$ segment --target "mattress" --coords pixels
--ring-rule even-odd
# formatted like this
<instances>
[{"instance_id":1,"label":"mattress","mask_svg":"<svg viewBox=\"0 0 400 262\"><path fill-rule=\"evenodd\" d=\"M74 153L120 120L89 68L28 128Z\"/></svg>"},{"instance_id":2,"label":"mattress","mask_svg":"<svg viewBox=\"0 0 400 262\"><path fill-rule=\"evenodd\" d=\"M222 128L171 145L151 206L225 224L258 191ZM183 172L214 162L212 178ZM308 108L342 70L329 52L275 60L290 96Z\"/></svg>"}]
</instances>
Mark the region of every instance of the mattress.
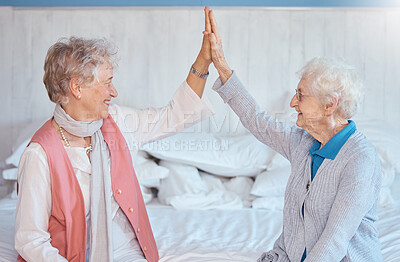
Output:
<instances>
[{"instance_id":1,"label":"mattress","mask_svg":"<svg viewBox=\"0 0 400 262\"><path fill-rule=\"evenodd\" d=\"M176 209L161 204L155 199L148 206L148 212L159 251L161 262L206 261L255 261L262 252L271 248L275 240L279 235L282 227L282 211L277 210L257 209L246 208L233 210L227 209L199 210L183 209ZM393 206L379 210L379 218L377 225L380 235L384 262L400 262L400 201ZM16 200L7 198L0 200L0 262L15 261L17 254L13 246L15 206Z\"/></svg>"}]
</instances>

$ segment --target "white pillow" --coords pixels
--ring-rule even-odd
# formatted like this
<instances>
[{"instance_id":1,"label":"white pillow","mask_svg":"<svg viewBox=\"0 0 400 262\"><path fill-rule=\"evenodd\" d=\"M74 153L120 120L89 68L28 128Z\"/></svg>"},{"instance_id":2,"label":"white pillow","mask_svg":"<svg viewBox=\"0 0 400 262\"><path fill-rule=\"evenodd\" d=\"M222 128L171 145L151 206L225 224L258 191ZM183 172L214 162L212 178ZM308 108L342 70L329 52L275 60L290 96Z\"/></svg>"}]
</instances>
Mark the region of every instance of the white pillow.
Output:
<instances>
[{"instance_id":1,"label":"white pillow","mask_svg":"<svg viewBox=\"0 0 400 262\"><path fill-rule=\"evenodd\" d=\"M258 197L253 202L253 207L255 206L258 208L267 208L265 206L268 201L267 199L269 198L273 199L270 201L275 201L274 198L280 197L284 197L285 190L288 179L290 175L290 166L286 166L272 170L266 171L257 176L253 186L251 190L251 194ZM379 208L391 206L395 202L392 196L391 191L391 186L395 178L395 174L394 169L382 169L383 176L387 178L382 184L382 187L379 195L378 204ZM260 197L265 199L260 200ZM275 209L275 204L272 204L274 207Z\"/></svg>"},{"instance_id":2,"label":"white pillow","mask_svg":"<svg viewBox=\"0 0 400 262\"><path fill-rule=\"evenodd\" d=\"M6 163L9 164L13 165L18 168L19 161L27 145L34 134L50 117L49 118L37 120L27 125L19 130L19 134L12 147L12 155L11 155L6 159Z\"/></svg>"},{"instance_id":3,"label":"white pillow","mask_svg":"<svg viewBox=\"0 0 400 262\"><path fill-rule=\"evenodd\" d=\"M195 167L179 163L164 161L160 161L160 165L170 169L170 174L167 178L162 180L159 188L158 197L161 203L167 204L179 209L235 209L242 208L243 206L241 199L236 193L229 191L224 187L223 182L227 178L222 178L202 172L199 172Z\"/></svg>"},{"instance_id":4,"label":"white pillow","mask_svg":"<svg viewBox=\"0 0 400 262\"><path fill-rule=\"evenodd\" d=\"M14 150L13 148L13 152L6 160L6 164L12 165L16 167L18 167L20 159L23 153L31 139L31 136L30 138L24 141L17 146L18 145L15 145L12 147L16 149Z\"/></svg>"},{"instance_id":5,"label":"white pillow","mask_svg":"<svg viewBox=\"0 0 400 262\"><path fill-rule=\"evenodd\" d=\"M382 167L382 186L381 190L379 194L378 205L379 208L391 206L395 202L392 196L391 188L394 182L395 178L395 172L394 168L386 168Z\"/></svg>"},{"instance_id":6,"label":"white pillow","mask_svg":"<svg viewBox=\"0 0 400 262\"><path fill-rule=\"evenodd\" d=\"M266 169L276 155L274 151L257 140L253 135L249 134L237 136L218 136L207 133L182 133L148 144L143 147L143 150L160 159L191 165L199 169L212 174L229 177L244 176L254 176Z\"/></svg>"},{"instance_id":7,"label":"white pillow","mask_svg":"<svg viewBox=\"0 0 400 262\"><path fill-rule=\"evenodd\" d=\"M391 192L390 188L386 187L382 187L380 193L379 192L378 206L379 208L383 208L388 207L394 204L395 203L393 198Z\"/></svg>"},{"instance_id":8,"label":"white pillow","mask_svg":"<svg viewBox=\"0 0 400 262\"><path fill-rule=\"evenodd\" d=\"M251 207L251 203L254 198L250 194L250 192L254 183L253 179L252 179L248 177L234 177L223 183L226 189L227 190L236 194L240 197L243 203L244 207Z\"/></svg>"},{"instance_id":9,"label":"white pillow","mask_svg":"<svg viewBox=\"0 0 400 262\"><path fill-rule=\"evenodd\" d=\"M291 165L285 166L265 171L258 175L255 180L254 184L251 190L251 194L256 196L263 197L283 197L285 192L286 185L291 172Z\"/></svg>"},{"instance_id":10,"label":"white pillow","mask_svg":"<svg viewBox=\"0 0 400 262\"><path fill-rule=\"evenodd\" d=\"M399 202L400 204L400 172L399 172L395 174L395 176L394 181L391 187L391 191L393 198L395 202Z\"/></svg>"},{"instance_id":11,"label":"white pillow","mask_svg":"<svg viewBox=\"0 0 400 262\"><path fill-rule=\"evenodd\" d=\"M252 204L252 208L257 209L262 209L279 210L283 210L284 204L284 197L282 196L278 196L274 197L260 197L253 200Z\"/></svg>"},{"instance_id":12,"label":"white pillow","mask_svg":"<svg viewBox=\"0 0 400 262\"><path fill-rule=\"evenodd\" d=\"M2 172L3 179L8 180L17 180L18 174L18 168L12 168L4 170Z\"/></svg>"},{"instance_id":13,"label":"white pillow","mask_svg":"<svg viewBox=\"0 0 400 262\"><path fill-rule=\"evenodd\" d=\"M144 202L145 203L147 204L148 203L153 199L153 195L151 189L146 187L140 186L140 187L142 194Z\"/></svg>"},{"instance_id":14,"label":"white pillow","mask_svg":"<svg viewBox=\"0 0 400 262\"><path fill-rule=\"evenodd\" d=\"M157 165L154 160L150 159L145 152L139 151L136 157L134 167L137 178L141 186L158 188L160 185L160 180L166 178L169 173L169 169L161 166Z\"/></svg>"},{"instance_id":15,"label":"white pillow","mask_svg":"<svg viewBox=\"0 0 400 262\"><path fill-rule=\"evenodd\" d=\"M158 193L158 197L161 203L170 204L169 198L179 195L188 194L199 194L203 193L207 191L207 186L202 180L198 171L195 167L179 163L175 163L161 160L159 163L160 166L169 169L169 176L166 178L161 180Z\"/></svg>"},{"instance_id":16,"label":"white pillow","mask_svg":"<svg viewBox=\"0 0 400 262\"><path fill-rule=\"evenodd\" d=\"M372 118L365 116L358 116L354 118L357 129L364 133L369 141L375 146L381 161L382 168L385 168L389 169L394 168L398 172L400 172L400 139L399 137L400 131L396 130L383 120L372 119Z\"/></svg>"},{"instance_id":17,"label":"white pillow","mask_svg":"<svg viewBox=\"0 0 400 262\"><path fill-rule=\"evenodd\" d=\"M380 207L384 207L392 205L394 202L391 192L391 187L395 178L395 171L400 172L400 139L399 137L400 131L395 129L388 123L382 120L374 119L364 115L359 115L354 118L357 129L360 130L375 147L381 163L382 175L382 188L379 196L378 205Z\"/></svg>"}]
</instances>

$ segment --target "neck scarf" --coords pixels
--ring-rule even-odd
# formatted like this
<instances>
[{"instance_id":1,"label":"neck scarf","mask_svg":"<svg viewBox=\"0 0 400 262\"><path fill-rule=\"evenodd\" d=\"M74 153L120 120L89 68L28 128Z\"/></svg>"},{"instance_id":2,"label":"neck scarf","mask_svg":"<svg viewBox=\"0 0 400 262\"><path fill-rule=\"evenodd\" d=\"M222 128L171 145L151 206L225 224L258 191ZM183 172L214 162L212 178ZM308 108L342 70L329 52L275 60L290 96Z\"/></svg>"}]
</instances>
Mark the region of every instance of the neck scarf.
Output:
<instances>
[{"instance_id":1,"label":"neck scarf","mask_svg":"<svg viewBox=\"0 0 400 262\"><path fill-rule=\"evenodd\" d=\"M91 175L90 194L90 222L87 226L90 231L89 238L89 261L112 261L113 253L111 237L112 237L111 198L111 179L108 147L104 139L100 129L104 123L102 119L90 122L81 122L75 120L64 111L60 104L57 104L54 113L54 119L59 126L75 136L84 137L90 136L93 149L90 156L92 169Z\"/></svg>"}]
</instances>

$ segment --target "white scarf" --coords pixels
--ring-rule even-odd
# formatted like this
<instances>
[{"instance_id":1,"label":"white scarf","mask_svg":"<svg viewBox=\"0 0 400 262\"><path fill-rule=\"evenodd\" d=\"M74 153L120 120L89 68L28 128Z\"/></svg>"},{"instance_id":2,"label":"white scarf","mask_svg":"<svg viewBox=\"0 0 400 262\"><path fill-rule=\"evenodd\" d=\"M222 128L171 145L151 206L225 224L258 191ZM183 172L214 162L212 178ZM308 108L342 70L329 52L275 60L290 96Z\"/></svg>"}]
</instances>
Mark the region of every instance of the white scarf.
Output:
<instances>
[{"instance_id":1,"label":"white scarf","mask_svg":"<svg viewBox=\"0 0 400 262\"><path fill-rule=\"evenodd\" d=\"M70 117L58 103L54 112L54 118L57 124L68 132L76 136L81 137L91 136L91 141L93 149L90 157L92 170L91 175L90 198L90 222L88 228L90 227L90 237L89 261L113 261L113 256L112 241L109 241L112 237L111 197L111 179L109 158L110 152L100 129L103 124L102 119L90 122L83 122L77 121Z\"/></svg>"}]
</instances>

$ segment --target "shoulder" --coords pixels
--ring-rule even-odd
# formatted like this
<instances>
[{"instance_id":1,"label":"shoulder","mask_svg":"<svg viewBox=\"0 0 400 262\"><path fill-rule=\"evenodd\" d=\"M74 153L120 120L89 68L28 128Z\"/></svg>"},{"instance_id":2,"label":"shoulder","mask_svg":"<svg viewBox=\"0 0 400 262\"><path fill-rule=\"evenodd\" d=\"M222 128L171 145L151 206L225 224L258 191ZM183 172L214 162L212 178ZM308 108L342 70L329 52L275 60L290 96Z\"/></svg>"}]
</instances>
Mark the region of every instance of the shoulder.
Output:
<instances>
[{"instance_id":1,"label":"shoulder","mask_svg":"<svg viewBox=\"0 0 400 262\"><path fill-rule=\"evenodd\" d=\"M45 151L39 143L33 142L27 146L21 157L20 162L18 166L20 171L25 169L34 168L34 169L39 168L39 169L46 168L48 169L48 159Z\"/></svg>"},{"instance_id":2,"label":"shoulder","mask_svg":"<svg viewBox=\"0 0 400 262\"><path fill-rule=\"evenodd\" d=\"M343 162L346 175L351 174L354 179L358 178L361 182L361 180L371 179L376 181L380 181L381 173L380 161L377 153L375 148L369 141L363 133L357 130L355 132L348 140L339 152L338 156L338 160Z\"/></svg>"},{"instance_id":3,"label":"shoulder","mask_svg":"<svg viewBox=\"0 0 400 262\"><path fill-rule=\"evenodd\" d=\"M21 157L21 159L18 168L18 181L20 184L22 179L26 180L27 179L32 182L45 180L49 180L49 168L48 161L46 153L40 144L32 142L25 150Z\"/></svg>"},{"instance_id":4,"label":"shoulder","mask_svg":"<svg viewBox=\"0 0 400 262\"><path fill-rule=\"evenodd\" d=\"M295 125L294 124L291 128L291 143L293 146L293 148L296 148L296 155L300 153L301 152L305 152L305 154L308 154L308 152L312 145L315 143L316 139L306 131L303 129Z\"/></svg>"},{"instance_id":5,"label":"shoulder","mask_svg":"<svg viewBox=\"0 0 400 262\"><path fill-rule=\"evenodd\" d=\"M26 148L24 152L21 157L21 161L24 159L34 159L43 161L47 162L47 156L45 151L42 146L38 143L34 142L31 142Z\"/></svg>"},{"instance_id":6,"label":"shoulder","mask_svg":"<svg viewBox=\"0 0 400 262\"><path fill-rule=\"evenodd\" d=\"M353 155L356 154L363 157L368 156L375 158L377 155L375 147L372 144L362 132L358 130L356 130L349 138L348 140L343 147L344 151L349 155Z\"/></svg>"}]
</instances>

